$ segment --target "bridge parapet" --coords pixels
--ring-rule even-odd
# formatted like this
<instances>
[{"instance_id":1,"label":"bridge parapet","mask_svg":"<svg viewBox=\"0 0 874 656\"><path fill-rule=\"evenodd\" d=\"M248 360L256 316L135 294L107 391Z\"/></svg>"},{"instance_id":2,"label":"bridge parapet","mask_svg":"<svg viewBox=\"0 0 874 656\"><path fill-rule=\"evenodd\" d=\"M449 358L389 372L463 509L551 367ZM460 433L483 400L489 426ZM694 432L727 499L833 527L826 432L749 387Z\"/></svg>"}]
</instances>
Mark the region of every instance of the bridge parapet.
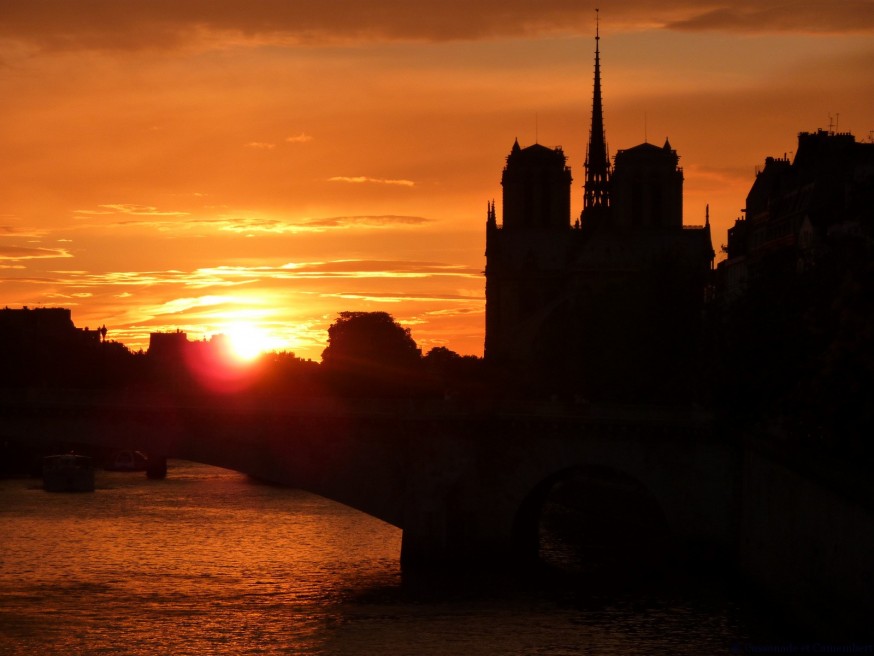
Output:
<instances>
[{"instance_id":1,"label":"bridge parapet","mask_svg":"<svg viewBox=\"0 0 874 656\"><path fill-rule=\"evenodd\" d=\"M245 413L406 417L412 419L446 419L462 417L493 417L497 418L570 421L578 423L710 428L713 416L707 410L694 406L645 405L635 404L597 404L579 402L502 399L403 399L343 398L332 396L285 396L241 394L231 396L196 394L168 394L152 391L102 391L75 389L17 389L0 391L0 407L14 412L28 408L35 409L107 407L126 409L188 408L192 409L215 408Z\"/></svg>"}]
</instances>

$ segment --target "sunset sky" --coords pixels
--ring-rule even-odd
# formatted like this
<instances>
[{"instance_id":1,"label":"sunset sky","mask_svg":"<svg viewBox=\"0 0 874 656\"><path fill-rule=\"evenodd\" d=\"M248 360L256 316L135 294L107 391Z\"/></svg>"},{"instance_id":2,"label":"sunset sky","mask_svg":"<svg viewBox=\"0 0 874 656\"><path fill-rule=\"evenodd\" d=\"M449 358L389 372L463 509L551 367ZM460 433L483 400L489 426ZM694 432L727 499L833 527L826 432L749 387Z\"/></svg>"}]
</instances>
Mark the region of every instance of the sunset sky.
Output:
<instances>
[{"instance_id":1,"label":"sunset sky","mask_svg":"<svg viewBox=\"0 0 874 656\"><path fill-rule=\"evenodd\" d=\"M196 340L253 323L267 336L264 345L318 360L338 311L384 309L409 328L423 351L442 344L460 353L481 355L484 333L485 203L501 199L500 174L514 140L563 147L573 171L573 214L581 212L584 159L590 121L596 3L565 0L246 0L89 0L3 0L0 10L0 304L10 307L68 306L78 327L106 325L109 337L135 349L147 347L150 331L182 329ZM868 0L808 1L602 0L600 6L605 125L610 152L669 137L685 170L685 223L702 224L708 202L717 252L765 156L792 155L798 132L835 126L867 141L874 126L874 2Z\"/></svg>"}]
</instances>

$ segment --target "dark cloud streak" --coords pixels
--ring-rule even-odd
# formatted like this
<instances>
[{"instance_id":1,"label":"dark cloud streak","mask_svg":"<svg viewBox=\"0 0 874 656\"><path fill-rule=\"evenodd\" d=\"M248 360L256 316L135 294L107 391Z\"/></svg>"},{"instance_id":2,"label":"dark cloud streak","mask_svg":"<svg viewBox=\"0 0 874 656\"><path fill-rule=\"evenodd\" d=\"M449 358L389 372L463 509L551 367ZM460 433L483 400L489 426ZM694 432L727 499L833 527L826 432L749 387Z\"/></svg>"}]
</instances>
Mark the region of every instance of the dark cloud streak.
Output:
<instances>
[{"instance_id":1,"label":"dark cloud streak","mask_svg":"<svg viewBox=\"0 0 874 656\"><path fill-rule=\"evenodd\" d=\"M385 0L363 3L358 0L334 0L329 3L318 0L185 0L152 0L148 2L122 3L115 0L93 0L86 5L65 0L6 0L0 18L0 36L15 40L26 40L48 50L96 49L126 50L178 48L197 40L207 44L217 39L222 42L245 40L310 44L379 40L413 40L438 41L554 30L566 25L580 13L577 3L570 0L553 0L535 5L528 2L489 0L473 3L451 0L412 3L407 0Z\"/></svg>"},{"instance_id":2,"label":"dark cloud streak","mask_svg":"<svg viewBox=\"0 0 874 656\"><path fill-rule=\"evenodd\" d=\"M687 31L720 31L750 33L775 32L832 33L867 33L874 30L874 3L870 0L842 0L838 3L816 2L805 0L790 2L765 3L757 2L738 2L717 6L683 19L667 23L666 28Z\"/></svg>"},{"instance_id":3,"label":"dark cloud streak","mask_svg":"<svg viewBox=\"0 0 874 656\"><path fill-rule=\"evenodd\" d=\"M133 50L220 46L235 42L305 44L323 44L380 40L429 41L468 40L502 37L520 37L553 33L591 33L594 24L592 6L572 0L480 0L476 3L465 0L381 0L365 3L355 0L246 0L154 0L132 3L115 0L93 0L87 4L62 0L5 0L0 15L0 38L27 42L45 50ZM695 2L691 0L666 0L656 5L650 0L625 0L620 4L602 3L602 15L611 30L657 27L680 30L718 30L734 32L874 32L874 2L870 0L842 0L838 4L800 0L762 4L761 0Z\"/></svg>"}]
</instances>

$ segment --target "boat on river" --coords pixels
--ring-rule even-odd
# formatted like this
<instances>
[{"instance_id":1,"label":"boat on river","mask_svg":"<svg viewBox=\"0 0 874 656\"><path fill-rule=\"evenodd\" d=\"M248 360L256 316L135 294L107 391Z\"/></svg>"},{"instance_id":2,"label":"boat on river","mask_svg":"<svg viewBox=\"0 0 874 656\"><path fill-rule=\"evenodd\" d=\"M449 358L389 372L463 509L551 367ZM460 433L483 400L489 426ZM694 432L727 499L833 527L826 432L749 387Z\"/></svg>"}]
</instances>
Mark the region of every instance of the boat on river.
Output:
<instances>
[{"instance_id":1,"label":"boat on river","mask_svg":"<svg viewBox=\"0 0 874 656\"><path fill-rule=\"evenodd\" d=\"M92 459L87 456L73 454L50 455L43 459L43 488L48 491L57 492L80 492L95 491L95 477Z\"/></svg>"}]
</instances>

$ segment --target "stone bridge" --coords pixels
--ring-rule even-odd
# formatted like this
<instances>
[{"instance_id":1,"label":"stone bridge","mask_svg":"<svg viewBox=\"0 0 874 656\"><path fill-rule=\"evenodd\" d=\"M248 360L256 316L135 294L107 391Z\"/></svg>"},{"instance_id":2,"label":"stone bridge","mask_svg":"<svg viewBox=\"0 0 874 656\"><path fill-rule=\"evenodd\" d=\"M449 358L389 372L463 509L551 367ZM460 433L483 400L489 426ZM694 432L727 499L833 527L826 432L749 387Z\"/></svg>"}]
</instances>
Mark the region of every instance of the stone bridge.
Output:
<instances>
[{"instance_id":1,"label":"stone bridge","mask_svg":"<svg viewBox=\"0 0 874 656\"><path fill-rule=\"evenodd\" d=\"M500 563L536 548L538 513L552 485L584 471L608 471L634 483L651 498L666 527L676 554L699 548L732 550L736 541L738 457L736 447L720 438L706 412L678 408L568 405L557 403L504 405L496 403L468 404L457 402L345 402L334 399L271 400L231 398L190 401L65 394L0 399L0 439L32 444L74 443L122 449L129 448L236 470L264 480L307 490L364 512L403 529L402 560L406 566L430 566L442 563Z\"/></svg>"}]
</instances>

